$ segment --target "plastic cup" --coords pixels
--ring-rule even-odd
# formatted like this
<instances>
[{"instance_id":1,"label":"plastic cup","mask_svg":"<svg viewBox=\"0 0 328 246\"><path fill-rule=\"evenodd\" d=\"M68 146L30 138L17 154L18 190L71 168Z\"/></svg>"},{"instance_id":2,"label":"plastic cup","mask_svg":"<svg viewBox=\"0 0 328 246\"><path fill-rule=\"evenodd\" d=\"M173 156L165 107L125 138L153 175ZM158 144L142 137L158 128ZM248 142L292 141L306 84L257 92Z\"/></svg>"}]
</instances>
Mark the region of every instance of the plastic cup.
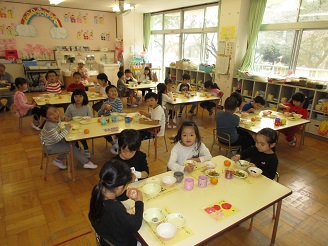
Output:
<instances>
[{"instance_id":1,"label":"plastic cup","mask_svg":"<svg viewBox=\"0 0 328 246\"><path fill-rule=\"evenodd\" d=\"M117 116L113 115L112 116L112 121L113 123L117 122Z\"/></svg>"},{"instance_id":2,"label":"plastic cup","mask_svg":"<svg viewBox=\"0 0 328 246\"><path fill-rule=\"evenodd\" d=\"M176 172L175 171L174 176L177 180L177 183L181 183L184 177L184 173L182 172Z\"/></svg>"},{"instance_id":3,"label":"plastic cup","mask_svg":"<svg viewBox=\"0 0 328 246\"><path fill-rule=\"evenodd\" d=\"M192 178L186 178L184 181L184 188L187 190L192 190L194 187L194 179Z\"/></svg>"}]
</instances>

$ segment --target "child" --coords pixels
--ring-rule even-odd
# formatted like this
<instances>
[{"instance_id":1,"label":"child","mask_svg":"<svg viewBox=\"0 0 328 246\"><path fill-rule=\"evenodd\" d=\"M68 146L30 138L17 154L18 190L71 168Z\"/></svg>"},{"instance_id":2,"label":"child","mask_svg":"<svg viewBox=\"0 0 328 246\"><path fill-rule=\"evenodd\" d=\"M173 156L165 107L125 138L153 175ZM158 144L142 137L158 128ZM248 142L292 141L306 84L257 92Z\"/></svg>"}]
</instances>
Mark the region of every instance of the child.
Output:
<instances>
[{"instance_id":1,"label":"child","mask_svg":"<svg viewBox=\"0 0 328 246\"><path fill-rule=\"evenodd\" d=\"M293 113L302 114L302 118L307 119L308 117L308 107L309 101L307 97L301 92L296 92L289 101L288 103L284 104L279 104L278 107L288 111L289 112ZM302 127L300 126L295 126L289 128L280 130L286 137L286 139L293 148L296 144L297 140L295 133Z\"/></svg>"},{"instance_id":2,"label":"child","mask_svg":"<svg viewBox=\"0 0 328 246\"><path fill-rule=\"evenodd\" d=\"M168 128L171 128L173 124L173 128L176 128L176 119L177 113L176 115L177 107L176 109L173 105L167 104L166 103L166 108L170 109L169 110L168 115L169 113L169 121ZM169 98L173 98L174 101L173 90L174 84L172 80L168 78L164 82L166 86L166 93Z\"/></svg>"},{"instance_id":3,"label":"child","mask_svg":"<svg viewBox=\"0 0 328 246\"><path fill-rule=\"evenodd\" d=\"M111 83L108 79L107 75L105 73L101 73L97 75L97 82L98 82L95 86L95 92L99 93L100 95L101 96L107 98L107 94L105 90L108 85L111 85ZM97 113L100 109L103 103L103 101L101 101L96 103L91 107L96 111Z\"/></svg>"},{"instance_id":4,"label":"child","mask_svg":"<svg viewBox=\"0 0 328 246\"><path fill-rule=\"evenodd\" d=\"M119 154L112 158L119 160L128 164L131 169L136 177L136 181L147 178L149 175L149 170L145 152L140 151L141 141L141 136L139 132L133 129L126 129L120 133L118 138Z\"/></svg>"},{"instance_id":5,"label":"child","mask_svg":"<svg viewBox=\"0 0 328 246\"><path fill-rule=\"evenodd\" d=\"M99 181L95 186L92 191L90 203L90 210L88 216L93 228L100 237L100 245L137 245L137 241L135 235L140 228L142 224L144 206L142 192L136 189L132 188L127 189L128 184L131 182L132 176L129 166L125 163L118 160L112 159L103 166L99 175ZM117 198L119 196L126 191L128 198L135 201L135 214L129 214L124 206Z\"/></svg>"},{"instance_id":6,"label":"child","mask_svg":"<svg viewBox=\"0 0 328 246\"><path fill-rule=\"evenodd\" d=\"M140 100L141 99L137 97L137 93L135 93L135 91L131 89L128 89L129 94L130 96L130 100L127 104L127 106L131 106L131 104L133 108L137 107ZM130 69L126 69L124 73L125 73L125 78L126 84L130 84L128 83L131 82L137 83L137 80L133 77L132 72Z\"/></svg>"},{"instance_id":7,"label":"child","mask_svg":"<svg viewBox=\"0 0 328 246\"><path fill-rule=\"evenodd\" d=\"M216 128L220 137L220 132L226 133L230 135L230 142L232 146L241 145L242 149L246 149L251 146L254 145L254 141L252 137L248 132L238 128L240 120L239 116L234 114L237 108L238 103L236 98L232 97L228 97L225 101L224 106L224 111L217 112L216 119ZM227 142L223 142L221 143L228 144ZM222 135L223 138L227 136Z\"/></svg>"},{"instance_id":8,"label":"child","mask_svg":"<svg viewBox=\"0 0 328 246\"><path fill-rule=\"evenodd\" d=\"M41 114L41 109L37 107L35 102L34 101L30 102L28 102L24 93L27 89L27 82L25 78L21 78L19 77L15 79L15 81L16 91L14 97L14 104L17 108L16 116L18 117L28 115L32 115L33 113L33 121L31 124L32 128L36 129L37 130L41 130L41 126L39 121Z\"/></svg>"},{"instance_id":9,"label":"child","mask_svg":"<svg viewBox=\"0 0 328 246\"><path fill-rule=\"evenodd\" d=\"M54 154L64 152L70 152L70 144L65 141L65 135L67 135L71 127L70 123L66 124L64 129L61 129L60 124L60 116L59 112L54 106L42 106L41 111L41 115L47 119L41 131L40 136L42 143L47 150L49 154ZM95 169L98 167L94 164L87 157L80 152L76 146L73 146L73 153L74 157L82 163L84 168ZM61 169L65 169L68 167L62 163L65 158L67 154L60 154L53 162L53 164Z\"/></svg>"},{"instance_id":10,"label":"child","mask_svg":"<svg viewBox=\"0 0 328 246\"><path fill-rule=\"evenodd\" d=\"M173 108L168 104L166 103L170 102L168 103L173 103L174 101L172 92L167 94L167 88L166 84L162 83L160 83L157 85L158 97L158 104L162 106L165 112L166 117L166 119L169 114L167 111L167 108ZM166 120L168 129L169 128L172 128L173 121L172 116L172 109L169 121ZM173 128L176 128L176 126L174 123Z\"/></svg>"},{"instance_id":11,"label":"child","mask_svg":"<svg viewBox=\"0 0 328 246\"><path fill-rule=\"evenodd\" d=\"M145 67L144 69L144 73L141 75L140 76L139 81L146 81L150 80L151 82L152 78L151 71L149 67ZM153 91L149 88L145 88L147 89L141 89L142 93L142 94L143 99L147 90L147 92L151 92Z\"/></svg>"},{"instance_id":12,"label":"child","mask_svg":"<svg viewBox=\"0 0 328 246\"><path fill-rule=\"evenodd\" d=\"M183 92L189 91L191 87L189 83L190 81L190 75L188 74L183 74L182 79L182 83L180 83L177 87L176 92L180 93ZM194 115L194 110L197 106L197 105L196 101L195 103L192 103L192 107L191 108L188 112L188 115L193 116L197 115L195 113ZM182 112L185 106L185 104L181 104L180 106L180 110L178 116L179 117L183 116L182 115Z\"/></svg>"},{"instance_id":13,"label":"child","mask_svg":"<svg viewBox=\"0 0 328 246\"><path fill-rule=\"evenodd\" d=\"M72 92L79 88L82 89L84 90L82 91L85 91L85 87L81 82L81 74L78 72L74 72L73 75L73 83L72 83L68 86L66 90L68 91L66 92Z\"/></svg>"},{"instance_id":14,"label":"child","mask_svg":"<svg viewBox=\"0 0 328 246\"><path fill-rule=\"evenodd\" d=\"M150 92L145 95L145 100L147 104L147 105L150 109L150 114L147 112L143 111L139 111L140 114L147 117L146 119L141 117L139 121L141 124L154 125L161 125L160 130L157 134L158 137L163 136L164 136L165 132L165 122L166 124L164 109L158 103L158 96L155 92ZM146 131L141 131L142 139L148 139L153 138L153 131L144 130Z\"/></svg>"},{"instance_id":15,"label":"child","mask_svg":"<svg viewBox=\"0 0 328 246\"><path fill-rule=\"evenodd\" d=\"M118 81L117 82L117 88L119 97L122 97L127 96L126 92L127 92L124 80L125 76L123 72L122 71L118 71L120 72L117 72Z\"/></svg>"},{"instance_id":16,"label":"child","mask_svg":"<svg viewBox=\"0 0 328 246\"><path fill-rule=\"evenodd\" d=\"M76 72L80 73L81 77L80 80L85 81L87 81L89 79L88 70L84 67L85 63L85 61L83 60L79 60L78 63L78 67L74 68L72 71L73 76L74 78L74 73Z\"/></svg>"},{"instance_id":17,"label":"child","mask_svg":"<svg viewBox=\"0 0 328 246\"><path fill-rule=\"evenodd\" d=\"M68 122L71 121L74 116L88 116L93 117L91 109L89 105L88 104L88 99L87 95L83 89L77 89L72 93L71 100L71 104L68 106L63 119ZM87 142L86 140L82 140L79 142L81 142L84 148L84 152L87 158L90 158L90 153ZM77 141L75 145L79 150L80 148L78 142Z\"/></svg>"},{"instance_id":18,"label":"child","mask_svg":"<svg viewBox=\"0 0 328 246\"><path fill-rule=\"evenodd\" d=\"M222 97L224 93L220 90L216 83L213 83L213 82L209 80L204 83L204 87L208 93L210 93L214 96L216 96L220 98ZM203 101L205 102L201 102L200 105L202 108L206 108L209 112L209 118L212 118L214 109L216 107L216 103L212 101Z\"/></svg>"},{"instance_id":19,"label":"child","mask_svg":"<svg viewBox=\"0 0 328 246\"><path fill-rule=\"evenodd\" d=\"M47 92L52 93L61 94L62 92L61 88L62 84L62 82L58 79L58 75L57 75L56 71L52 70L49 70L47 73L42 75L42 80L46 88Z\"/></svg>"},{"instance_id":20,"label":"child","mask_svg":"<svg viewBox=\"0 0 328 246\"><path fill-rule=\"evenodd\" d=\"M270 128L263 128L255 135L256 145L252 146L238 154L233 157L232 160L237 161L241 159L245 159L250 158L251 166L255 166L259 168L263 171L263 175L271 179L274 179L277 170L278 164L278 158L275 152L275 148L277 140L277 132Z\"/></svg>"},{"instance_id":21,"label":"child","mask_svg":"<svg viewBox=\"0 0 328 246\"><path fill-rule=\"evenodd\" d=\"M245 104L244 105L242 108L242 112L253 113L254 113L255 110L259 110L264 107L266 103L265 99L260 96L256 96L253 100Z\"/></svg>"},{"instance_id":22,"label":"child","mask_svg":"<svg viewBox=\"0 0 328 246\"><path fill-rule=\"evenodd\" d=\"M232 97L236 98L237 102L237 107L236 112L240 112L242 107L243 102L243 98L241 94L239 92L235 91L236 92L232 92L230 96L231 97Z\"/></svg>"},{"instance_id":23,"label":"child","mask_svg":"<svg viewBox=\"0 0 328 246\"><path fill-rule=\"evenodd\" d=\"M168 164L168 168L173 171L189 172L188 173L193 171L195 165L188 165L184 166L183 163L186 160L193 160L197 162L202 162L206 161L211 160L212 156L208 148L201 142L201 138L200 133L198 127L195 122L190 121L186 121L182 123L182 124L177 134L174 139L174 143L177 144L172 148L170 158Z\"/></svg>"}]
</instances>

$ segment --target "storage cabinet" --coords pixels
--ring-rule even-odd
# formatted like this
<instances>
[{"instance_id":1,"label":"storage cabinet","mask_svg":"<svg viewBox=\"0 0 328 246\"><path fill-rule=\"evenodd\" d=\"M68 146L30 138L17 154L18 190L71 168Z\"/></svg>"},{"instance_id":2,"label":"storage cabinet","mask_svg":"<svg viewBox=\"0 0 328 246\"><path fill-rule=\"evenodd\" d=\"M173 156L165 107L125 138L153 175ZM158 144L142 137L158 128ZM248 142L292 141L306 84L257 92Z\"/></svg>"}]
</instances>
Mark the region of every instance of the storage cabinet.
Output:
<instances>
[{"instance_id":1,"label":"storage cabinet","mask_svg":"<svg viewBox=\"0 0 328 246\"><path fill-rule=\"evenodd\" d=\"M246 79L234 78L232 85L233 90L240 90L241 93L245 102L249 102L252 98L258 95L262 96L266 101L266 108L276 109L278 104L279 103L288 101L295 92L302 92L308 97L309 101L308 112L309 110L309 118L312 122L306 126L306 132L320 136L317 130L318 126L322 120L328 120L328 115L323 114L323 104L326 100L328 103L328 92L324 90L311 88L292 85L284 84L279 84L257 81ZM328 134L322 138L328 139Z\"/></svg>"}]
</instances>

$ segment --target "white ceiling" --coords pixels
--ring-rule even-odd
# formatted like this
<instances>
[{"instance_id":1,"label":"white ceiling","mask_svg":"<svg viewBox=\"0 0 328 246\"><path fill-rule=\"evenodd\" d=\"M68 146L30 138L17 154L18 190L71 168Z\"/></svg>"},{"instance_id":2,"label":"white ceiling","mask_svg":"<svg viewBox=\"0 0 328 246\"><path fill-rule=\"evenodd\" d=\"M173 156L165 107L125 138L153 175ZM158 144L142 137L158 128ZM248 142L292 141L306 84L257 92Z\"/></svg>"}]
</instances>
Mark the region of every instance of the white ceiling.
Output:
<instances>
[{"instance_id":1,"label":"white ceiling","mask_svg":"<svg viewBox=\"0 0 328 246\"><path fill-rule=\"evenodd\" d=\"M148 13L180 8L188 6L192 6L216 2L212 0L125 0L125 3L136 4L136 12ZM118 0L65 0L65 1L55 6L62 7L73 8L90 10L107 11L112 11L112 6L118 4ZM46 6L49 5L49 0L9 0L3 2L21 3Z\"/></svg>"}]
</instances>

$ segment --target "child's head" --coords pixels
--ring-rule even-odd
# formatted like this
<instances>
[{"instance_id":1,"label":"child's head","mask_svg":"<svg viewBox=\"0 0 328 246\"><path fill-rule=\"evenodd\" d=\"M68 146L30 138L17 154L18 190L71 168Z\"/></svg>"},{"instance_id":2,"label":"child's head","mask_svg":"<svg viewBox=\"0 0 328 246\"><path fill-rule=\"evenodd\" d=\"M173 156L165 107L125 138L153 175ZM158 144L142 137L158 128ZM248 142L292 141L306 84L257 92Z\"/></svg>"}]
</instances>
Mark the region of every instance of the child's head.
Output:
<instances>
[{"instance_id":1,"label":"child's head","mask_svg":"<svg viewBox=\"0 0 328 246\"><path fill-rule=\"evenodd\" d=\"M52 70L49 70L46 74L46 76L45 77L47 81L52 82L52 83L57 81L57 75L56 71Z\"/></svg>"},{"instance_id":2,"label":"child's head","mask_svg":"<svg viewBox=\"0 0 328 246\"><path fill-rule=\"evenodd\" d=\"M214 84L212 81L208 80L209 81L205 81L204 86L205 89L209 89L213 88Z\"/></svg>"},{"instance_id":3,"label":"child's head","mask_svg":"<svg viewBox=\"0 0 328 246\"><path fill-rule=\"evenodd\" d=\"M27 88L27 80L25 78L17 77L15 80L15 85L18 90L25 91Z\"/></svg>"},{"instance_id":4,"label":"child's head","mask_svg":"<svg viewBox=\"0 0 328 246\"><path fill-rule=\"evenodd\" d=\"M130 69L126 69L124 73L125 73L125 77L128 78L132 77L132 71Z\"/></svg>"},{"instance_id":5,"label":"child's head","mask_svg":"<svg viewBox=\"0 0 328 246\"><path fill-rule=\"evenodd\" d=\"M230 97L232 97L236 98L237 102L237 107L238 107L240 108L243 101L242 95L239 93L235 91L236 92L231 93Z\"/></svg>"},{"instance_id":6,"label":"child's head","mask_svg":"<svg viewBox=\"0 0 328 246\"><path fill-rule=\"evenodd\" d=\"M106 87L105 91L109 99L113 99L117 98L118 94L117 87L113 85L110 85Z\"/></svg>"},{"instance_id":7,"label":"child's head","mask_svg":"<svg viewBox=\"0 0 328 246\"><path fill-rule=\"evenodd\" d=\"M74 72L73 75L73 80L75 84L79 84L81 81L81 74L78 72Z\"/></svg>"},{"instance_id":8,"label":"child's head","mask_svg":"<svg viewBox=\"0 0 328 246\"><path fill-rule=\"evenodd\" d=\"M225 101L224 105L225 111L234 112L235 112L238 103L236 98L234 97L230 97L232 96L228 97Z\"/></svg>"},{"instance_id":9,"label":"child's head","mask_svg":"<svg viewBox=\"0 0 328 246\"><path fill-rule=\"evenodd\" d=\"M71 103L74 104L74 103L84 105L88 105L88 97L86 93L83 89L79 88L77 89L75 89L72 94L71 99Z\"/></svg>"},{"instance_id":10,"label":"child's head","mask_svg":"<svg viewBox=\"0 0 328 246\"><path fill-rule=\"evenodd\" d=\"M128 160L132 158L135 155L136 151L140 149L141 143L141 136L139 132L135 130L131 129L127 129L122 131L119 135L118 139L118 143L120 152L120 157L124 160Z\"/></svg>"},{"instance_id":11,"label":"child's head","mask_svg":"<svg viewBox=\"0 0 328 246\"><path fill-rule=\"evenodd\" d=\"M118 79L123 80L124 78L124 73L122 71L118 71L117 74Z\"/></svg>"},{"instance_id":12,"label":"child's head","mask_svg":"<svg viewBox=\"0 0 328 246\"><path fill-rule=\"evenodd\" d=\"M85 61L84 60L80 60L79 59L78 64L79 69L82 69L84 67Z\"/></svg>"},{"instance_id":13,"label":"child's head","mask_svg":"<svg viewBox=\"0 0 328 246\"><path fill-rule=\"evenodd\" d=\"M147 75L151 73L151 71L149 67L145 67L144 70L144 74Z\"/></svg>"},{"instance_id":14,"label":"child's head","mask_svg":"<svg viewBox=\"0 0 328 246\"><path fill-rule=\"evenodd\" d=\"M103 212L104 203L103 202L106 198L106 194L110 193L114 193L116 197L120 195L125 191L127 186L132 180L132 175L129 165L119 160L112 159L105 163L101 170L99 174L99 181L93 189L92 191L90 203L90 209L88 217L91 222L95 222L102 216Z\"/></svg>"},{"instance_id":15,"label":"child's head","mask_svg":"<svg viewBox=\"0 0 328 246\"><path fill-rule=\"evenodd\" d=\"M167 88L167 91L172 91L173 89L174 84L172 80L168 78L166 78L164 82Z\"/></svg>"},{"instance_id":16,"label":"child's head","mask_svg":"<svg viewBox=\"0 0 328 246\"><path fill-rule=\"evenodd\" d=\"M276 131L270 128L263 128L257 133L255 137L256 147L260 153L261 152L266 153L271 152L271 150L275 151L276 141L277 143L278 136Z\"/></svg>"},{"instance_id":17,"label":"child's head","mask_svg":"<svg viewBox=\"0 0 328 246\"><path fill-rule=\"evenodd\" d=\"M190 79L190 75L188 74L183 74L182 79L182 84L186 84L189 83Z\"/></svg>"},{"instance_id":18,"label":"child's head","mask_svg":"<svg viewBox=\"0 0 328 246\"><path fill-rule=\"evenodd\" d=\"M193 145L193 144L197 142L197 148L199 148L201 144L201 138L200 133L198 127L195 122L191 121L185 121L181 126L178 131L177 135L175 136L174 141L176 143L180 141L183 146L189 147Z\"/></svg>"},{"instance_id":19,"label":"child's head","mask_svg":"<svg viewBox=\"0 0 328 246\"><path fill-rule=\"evenodd\" d=\"M251 103L255 109L261 109L264 105L265 107L266 102L264 98L260 96L256 96Z\"/></svg>"},{"instance_id":20,"label":"child's head","mask_svg":"<svg viewBox=\"0 0 328 246\"><path fill-rule=\"evenodd\" d=\"M101 73L97 75L97 80L100 85L104 87L108 85L109 84L111 84L109 80L108 82L108 78L106 74L105 73Z\"/></svg>"},{"instance_id":21,"label":"child's head","mask_svg":"<svg viewBox=\"0 0 328 246\"><path fill-rule=\"evenodd\" d=\"M145 95L145 100L147 104L147 106L151 108L155 108L158 104L158 96L157 94L153 92L150 92Z\"/></svg>"},{"instance_id":22,"label":"child's head","mask_svg":"<svg viewBox=\"0 0 328 246\"><path fill-rule=\"evenodd\" d=\"M292 97L290 101L291 101L291 102L294 106L299 107L308 108L309 101L307 97L301 92L296 92Z\"/></svg>"},{"instance_id":23,"label":"child's head","mask_svg":"<svg viewBox=\"0 0 328 246\"><path fill-rule=\"evenodd\" d=\"M158 104L161 105L162 105L162 94L165 93L167 88L165 84L164 83L160 83L157 85L158 97Z\"/></svg>"},{"instance_id":24,"label":"child's head","mask_svg":"<svg viewBox=\"0 0 328 246\"><path fill-rule=\"evenodd\" d=\"M41 107L41 116L47 119L48 121L58 123L60 120L60 115L58 109L53 106L49 105L45 105Z\"/></svg>"}]
</instances>

